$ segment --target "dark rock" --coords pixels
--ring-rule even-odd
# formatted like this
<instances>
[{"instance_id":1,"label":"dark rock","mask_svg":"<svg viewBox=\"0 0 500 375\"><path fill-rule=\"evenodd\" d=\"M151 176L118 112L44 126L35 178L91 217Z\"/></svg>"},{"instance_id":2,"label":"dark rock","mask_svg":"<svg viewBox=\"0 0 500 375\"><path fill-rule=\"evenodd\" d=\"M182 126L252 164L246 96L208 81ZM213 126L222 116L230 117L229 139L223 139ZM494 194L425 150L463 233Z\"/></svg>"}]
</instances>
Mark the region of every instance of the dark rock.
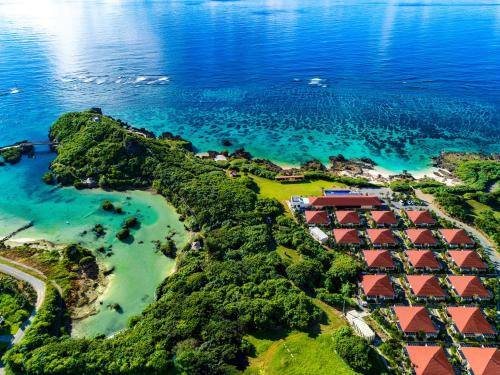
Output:
<instances>
[{"instance_id":1,"label":"dark rock","mask_svg":"<svg viewBox=\"0 0 500 375\"><path fill-rule=\"evenodd\" d=\"M227 139L223 139L222 141L222 145L225 147L227 147L232 146L232 145L231 141Z\"/></svg>"}]
</instances>

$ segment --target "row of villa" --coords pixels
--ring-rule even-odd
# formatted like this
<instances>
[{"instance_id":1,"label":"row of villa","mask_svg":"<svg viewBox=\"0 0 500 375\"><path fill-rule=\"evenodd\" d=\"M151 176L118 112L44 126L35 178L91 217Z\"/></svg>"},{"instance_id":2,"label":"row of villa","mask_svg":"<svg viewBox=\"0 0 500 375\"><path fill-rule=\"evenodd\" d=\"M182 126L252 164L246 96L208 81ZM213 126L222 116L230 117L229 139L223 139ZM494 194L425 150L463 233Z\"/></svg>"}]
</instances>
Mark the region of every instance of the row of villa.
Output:
<instances>
[{"instance_id":1,"label":"row of villa","mask_svg":"<svg viewBox=\"0 0 500 375\"><path fill-rule=\"evenodd\" d=\"M377 196L368 196L353 194L344 194L331 196L311 197L292 197L288 205L305 224L314 238L323 244L329 244L338 249L349 251L364 261L367 272L359 278L360 306L375 307L386 307L388 320L394 324L408 341L404 349L412 367L411 371L417 375L432 374L456 374L448 358L447 350L432 340L438 340L442 327L447 327L457 343L458 355L467 372L474 375L500 375L500 352L497 347L488 347L487 341L495 340L498 333L479 305L490 304L494 297L479 275L487 276L490 267L475 248L476 244L465 230L439 228L439 223L428 210L407 210L396 213ZM464 343L471 340L478 342L474 346Z\"/></svg>"}]
</instances>

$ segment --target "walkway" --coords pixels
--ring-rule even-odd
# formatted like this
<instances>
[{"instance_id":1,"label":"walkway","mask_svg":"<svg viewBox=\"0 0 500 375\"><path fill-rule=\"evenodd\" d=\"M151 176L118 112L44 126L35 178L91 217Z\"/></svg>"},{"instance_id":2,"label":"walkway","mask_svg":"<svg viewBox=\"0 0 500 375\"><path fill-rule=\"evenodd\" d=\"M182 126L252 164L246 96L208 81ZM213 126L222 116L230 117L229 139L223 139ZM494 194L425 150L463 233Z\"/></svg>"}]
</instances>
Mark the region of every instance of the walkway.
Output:
<instances>
[{"instance_id":1,"label":"walkway","mask_svg":"<svg viewBox=\"0 0 500 375\"><path fill-rule=\"evenodd\" d=\"M490 258L495 267L496 273L500 275L500 256L496 249L495 245L484 235L475 228L456 219L450 216L439 208L432 195L423 193L420 189L415 189L416 197L428 203L429 208L433 211L439 216L442 217L456 225L457 227L462 228L468 231L474 235L479 241L481 245Z\"/></svg>"}]
</instances>

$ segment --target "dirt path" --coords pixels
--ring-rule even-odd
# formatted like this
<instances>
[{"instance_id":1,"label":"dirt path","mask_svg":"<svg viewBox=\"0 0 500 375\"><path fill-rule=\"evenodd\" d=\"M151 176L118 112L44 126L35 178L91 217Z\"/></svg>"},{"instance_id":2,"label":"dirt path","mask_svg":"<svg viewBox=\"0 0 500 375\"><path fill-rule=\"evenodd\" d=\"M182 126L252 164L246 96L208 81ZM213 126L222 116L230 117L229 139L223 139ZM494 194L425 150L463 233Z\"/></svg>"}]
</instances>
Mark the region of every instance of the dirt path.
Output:
<instances>
[{"instance_id":1,"label":"dirt path","mask_svg":"<svg viewBox=\"0 0 500 375\"><path fill-rule=\"evenodd\" d=\"M480 242L481 245L490 258L495 267L496 273L500 275L500 254L496 250L495 245L484 235L475 228L456 219L450 216L441 209L435 201L433 195L424 193L419 189L415 189L416 197L426 202L431 210L435 212L439 216L453 223L458 227L466 230L473 234Z\"/></svg>"}]
</instances>

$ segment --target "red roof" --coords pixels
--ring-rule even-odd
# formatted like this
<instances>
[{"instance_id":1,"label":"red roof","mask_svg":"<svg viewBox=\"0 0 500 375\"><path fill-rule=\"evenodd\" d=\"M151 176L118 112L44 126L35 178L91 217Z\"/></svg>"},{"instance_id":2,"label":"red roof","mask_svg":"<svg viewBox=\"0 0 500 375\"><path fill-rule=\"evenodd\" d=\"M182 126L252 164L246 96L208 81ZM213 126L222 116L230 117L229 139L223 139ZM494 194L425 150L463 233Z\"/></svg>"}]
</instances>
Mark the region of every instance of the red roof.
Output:
<instances>
[{"instance_id":1,"label":"red roof","mask_svg":"<svg viewBox=\"0 0 500 375\"><path fill-rule=\"evenodd\" d=\"M474 242L463 229L440 229L440 232L443 237L448 244L457 245L472 245L475 243Z\"/></svg>"},{"instance_id":2,"label":"red roof","mask_svg":"<svg viewBox=\"0 0 500 375\"><path fill-rule=\"evenodd\" d=\"M397 224L398 222L397 218L396 217L392 211L371 211L371 215L376 224Z\"/></svg>"},{"instance_id":3,"label":"red roof","mask_svg":"<svg viewBox=\"0 0 500 375\"><path fill-rule=\"evenodd\" d=\"M370 296L374 296L393 297L394 293L390 279L386 274L380 274L378 275L363 275L362 280L362 287L365 295Z\"/></svg>"},{"instance_id":4,"label":"red roof","mask_svg":"<svg viewBox=\"0 0 500 375\"><path fill-rule=\"evenodd\" d=\"M406 250L406 254L410 262L414 268L423 268L435 269L442 268L431 250Z\"/></svg>"},{"instance_id":5,"label":"red roof","mask_svg":"<svg viewBox=\"0 0 500 375\"><path fill-rule=\"evenodd\" d=\"M396 244L396 241L392 232L390 229L368 229L367 232L369 238L372 244L380 245L387 244Z\"/></svg>"},{"instance_id":6,"label":"red roof","mask_svg":"<svg viewBox=\"0 0 500 375\"><path fill-rule=\"evenodd\" d=\"M309 197L308 200L310 205L318 207L352 207L371 206L375 206L377 207L382 205L381 200L376 196L350 195L334 195L336 196L331 196Z\"/></svg>"},{"instance_id":7,"label":"red roof","mask_svg":"<svg viewBox=\"0 0 500 375\"><path fill-rule=\"evenodd\" d=\"M363 254L368 267L373 268L389 268L394 267L394 263L392 258L388 250L363 250Z\"/></svg>"},{"instance_id":8,"label":"red roof","mask_svg":"<svg viewBox=\"0 0 500 375\"><path fill-rule=\"evenodd\" d=\"M495 332L491 325L490 325L481 311L478 307L472 307L461 306L457 307L448 307L447 309L448 313L451 317L455 325L462 334L495 334Z\"/></svg>"},{"instance_id":9,"label":"red roof","mask_svg":"<svg viewBox=\"0 0 500 375\"><path fill-rule=\"evenodd\" d=\"M429 229L408 229L407 228L406 233L411 242L416 245L433 245L437 243L437 241L434 237L432 233Z\"/></svg>"},{"instance_id":10,"label":"red roof","mask_svg":"<svg viewBox=\"0 0 500 375\"><path fill-rule=\"evenodd\" d=\"M360 244L361 242L358 233L359 232L355 229L334 229L333 231L335 239L336 244Z\"/></svg>"},{"instance_id":11,"label":"red roof","mask_svg":"<svg viewBox=\"0 0 500 375\"><path fill-rule=\"evenodd\" d=\"M487 267L485 263L480 258L476 251L472 250L450 250L448 252L451 257L453 261L458 267L463 268L467 268L486 269Z\"/></svg>"},{"instance_id":12,"label":"red roof","mask_svg":"<svg viewBox=\"0 0 500 375\"><path fill-rule=\"evenodd\" d=\"M461 350L465 357L470 367L473 371L475 375L496 375L500 374L500 350L496 348L492 347L462 347Z\"/></svg>"},{"instance_id":13,"label":"red roof","mask_svg":"<svg viewBox=\"0 0 500 375\"><path fill-rule=\"evenodd\" d=\"M429 211L425 210L416 210L414 211L406 211L407 214L409 218L413 223L417 225L422 224L434 224L435 222L434 218L432 216Z\"/></svg>"},{"instance_id":14,"label":"red roof","mask_svg":"<svg viewBox=\"0 0 500 375\"><path fill-rule=\"evenodd\" d=\"M418 346L408 345L406 349L415 371L416 375L455 375L455 373L447 358L446 354L441 346Z\"/></svg>"},{"instance_id":15,"label":"red roof","mask_svg":"<svg viewBox=\"0 0 500 375\"><path fill-rule=\"evenodd\" d=\"M305 211L305 218L307 223L310 224L316 224L325 225L329 224L330 221L328 215L326 211Z\"/></svg>"},{"instance_id":16,"label":"red roof","mask_svg":"<svg viewBox=\"0 0 500 375\"><path fill-rule=\"evenodd\" d=\"M484 286L481 281L477 276L468 276L462 275L460 276L448 276L450 282L457 293L462 297L472 297L477 296L485 298L490 297L488 290Z\"/></svg>"},{"instance_id":17,"label":"red roof","mask_svg":"<svg viewBox=\"0 0 500 375\"><path fill-rule=\"evenodd\" d=\"M336 211L336 215L337 221L341 224L359 224L360 220L359 216L356 211Z\"/></svg>"},{"instance_id":18,"label":"red roof","mask_svg":"<svg viewBox=\"0 0 500 375\"><path fill-rule=\"evenodd\" d=\"M395 306L393 308L399 322L399 324L403 332L408 333L416 333L422 331L426 333L436 333L437 330L432 321L425 307L409 306Z\"/></svg>"},{"instance_id":19,"label":"red roof","mask_svg":"<svg viewBox=\"0 0 500 375\"><path fill-rule=\"evenodd\" d=\"M412 291L414 295L421 297L442 297L446 296L438 281L437 277L430 275L407 275L407 279Z\"/></svg>"}]
</instances>

